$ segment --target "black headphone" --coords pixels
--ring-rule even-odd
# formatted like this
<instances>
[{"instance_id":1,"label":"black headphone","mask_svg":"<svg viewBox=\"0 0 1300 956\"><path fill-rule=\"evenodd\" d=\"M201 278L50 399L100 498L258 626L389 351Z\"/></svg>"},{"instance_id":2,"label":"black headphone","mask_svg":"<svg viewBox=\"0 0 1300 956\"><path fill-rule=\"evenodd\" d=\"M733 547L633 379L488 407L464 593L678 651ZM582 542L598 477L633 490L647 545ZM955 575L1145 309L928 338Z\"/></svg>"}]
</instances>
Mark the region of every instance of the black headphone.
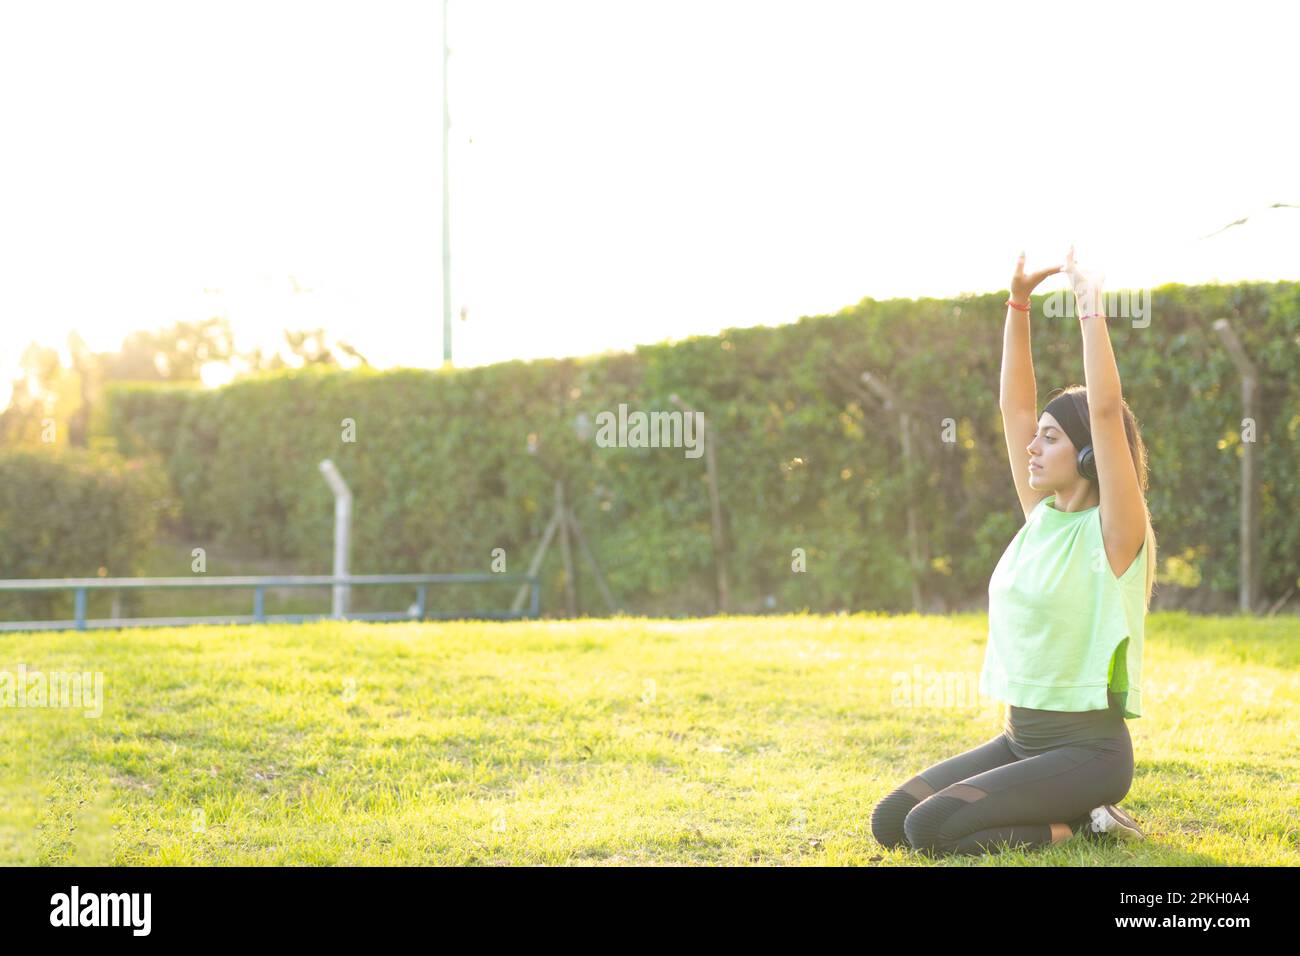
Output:
<instances>
[{"instance_id":1,"label":"black headphone","mask_svg":"<svg viewBox=\"0 0 1300 956\"><path fill-rule=\"evenodd\" d=\"M1094 454L1092 443L1090 442L1078 451L1076 459L1076 469L1081 476L1095 483L1098 482ZM1081 405L1080 392L1070 392L1069 397L1081 421L1087 422L1090 430L1090 417L1087 410L1086 405Z\"/></svg>"}]
</instances>

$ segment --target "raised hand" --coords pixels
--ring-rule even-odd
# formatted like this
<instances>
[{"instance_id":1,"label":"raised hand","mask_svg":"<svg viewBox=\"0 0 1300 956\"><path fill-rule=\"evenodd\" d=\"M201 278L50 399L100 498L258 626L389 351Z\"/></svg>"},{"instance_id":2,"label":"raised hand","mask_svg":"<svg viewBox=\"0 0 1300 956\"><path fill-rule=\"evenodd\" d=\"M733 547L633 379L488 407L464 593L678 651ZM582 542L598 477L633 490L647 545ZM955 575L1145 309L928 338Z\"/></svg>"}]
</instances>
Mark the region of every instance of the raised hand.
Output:
<instances>
[{"instance_id":1,"label":"raised hand","mask_svg":"<svg viewBox=\"0 0 1300 956\"><path fill-rule=\"evenodd\" d=\"M1024 273L1025 254L1023 251L1017 261L1015 271L1011 280L1011 300L1021 304L1028 304L1031 292L1049 275L1062 271L1062 265L1052 266L1027 275Z\"/></svg>"},{"instance_id":2,"label":"raised hand","mask_svg":"<svg viewBox=\"0 0 1300 956\"><path fill-rule=\"evenodd\" d=\"M1074 258L1074 248L1071 244L1065 263L1064 272L1070 279L1076 298L1076 313L1078 318L1095 313L1104 313L1103 294L1104 272L1085 270L1079 267Z\"/></svg>"}]
</instances>

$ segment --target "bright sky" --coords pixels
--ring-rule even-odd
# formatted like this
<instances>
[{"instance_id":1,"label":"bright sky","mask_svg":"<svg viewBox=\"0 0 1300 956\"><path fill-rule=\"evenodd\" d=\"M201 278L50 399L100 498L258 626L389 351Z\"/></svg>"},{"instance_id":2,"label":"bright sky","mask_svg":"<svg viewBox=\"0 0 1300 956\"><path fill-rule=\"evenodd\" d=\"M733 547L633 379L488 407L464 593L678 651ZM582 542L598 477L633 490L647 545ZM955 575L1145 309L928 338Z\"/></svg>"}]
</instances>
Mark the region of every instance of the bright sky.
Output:
<instances>
[{"instance_id":1,"label":"bright sky","mask_svg":"<svg viewBox=\"0 0 1300 956\"><path fill-rule=\"evenodd\" d=\"M1266 209L1272 202L1300 203L1300 127L1294 118L1296 7L1271 3L862 3L669 0L450 0L453 353L457 366L549 355L576 355L836 311L865 297L939 296L1004 289L1021 248L1030 269L1059 261L1072 240L1081 265L1105 270L1108 290L1180 282L1300 278L1300 209ZM0 6L0 400L28 340L59 344L75 328L97 350L115 349L130 330L226 314L242 346L279 343L281 329L325 326L380 365L441 365L441 4L435 0L175 2L32 0ZM1208 240L1198 238L1248 214L1249 222ZM1039 291L1065 287L1065 277L1050 277Z\"/></svg>"}]
</instances>

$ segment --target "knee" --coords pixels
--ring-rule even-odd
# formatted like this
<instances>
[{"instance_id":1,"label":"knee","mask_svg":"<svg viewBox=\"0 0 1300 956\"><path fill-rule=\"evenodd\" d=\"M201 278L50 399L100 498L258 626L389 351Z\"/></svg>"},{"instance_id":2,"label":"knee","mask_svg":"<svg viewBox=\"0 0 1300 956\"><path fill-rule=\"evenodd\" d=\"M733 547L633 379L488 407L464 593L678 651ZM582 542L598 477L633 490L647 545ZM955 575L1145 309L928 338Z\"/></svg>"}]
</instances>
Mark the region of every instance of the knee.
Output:
<instances>
[{"instance_id":1,"label":"knee","mask_svg":"<svg viewBox=\"0 0 1300 956\"><path fill-rule=\"evenodd\" d=\"M955 841L941 834L943 826L956 811L967 805L964 800L941 793L930 797L916 805L904 818L904 835L912 849L931 855L951 853L955 851Z\"/></svg>"},{"instance_id":2,"label":"knee","mask_svg":"<svg viewBox=\"0 0 1300 956\"><path fill-rule=\"evenodd\" d=\"M1107 768L1104 773L1105 778L1111 780L1114 784L1109 788L1110 796L1101 802L1115 804L1120 803L1129 793L1134 779L1135 771L1132 759L1131 750L1126 753L1121 753L1120 759Z\"/></svg>"},{"instance_id":3,"label":"knee","mask_svg":"<svg viewBox=\"0 0 1300 956\"><path fill-rule=\"evenodd\" d=\"M935 788L920 774L912 777L890 793L876 805L871 818L871 826L874 838L886 848L905 847L909 845L904 829L905 818L918 803L935 793Z\"/></svg>"},{"instance_id":4,"label":"knee","mask_svg":"<svg viewBox=\"0 0 1300 956\"><path fill-rule=\"evenodd\" d=\"M904 829L904 822L907 815L918 802L918 798L900 788L894 790L877 803L872 813L870 823L872 833L877 842L888 848L907 847L908 843Z\"/></svg>"}]
</instances>

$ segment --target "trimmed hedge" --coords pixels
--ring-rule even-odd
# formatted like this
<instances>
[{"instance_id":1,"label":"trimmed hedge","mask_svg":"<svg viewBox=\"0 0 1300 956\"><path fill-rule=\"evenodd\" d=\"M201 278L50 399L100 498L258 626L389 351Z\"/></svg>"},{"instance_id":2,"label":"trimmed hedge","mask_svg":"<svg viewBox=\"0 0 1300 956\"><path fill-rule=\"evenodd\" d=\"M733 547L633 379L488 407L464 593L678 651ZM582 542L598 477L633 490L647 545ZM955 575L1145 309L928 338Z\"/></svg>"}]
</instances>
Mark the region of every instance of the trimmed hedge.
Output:
<instances>
[{"instance_id":1,"label":"trimmed hedge","mask_svg":"<svg viewBox=\"0 0 1300 956\"><path fill-rule=\"evenodd\" d=\"M116 577L137 575L161 525L175 516L167 475L157 464L144 460L125 460L118 455L50 448L0 452L0 578ZM59 605L72 606L67 594L25 593L0 595L0 608L9 616L49 617Z\"/></svg>"},{"instance_id":2,"label":"trimmed hedge","mask_svg":"<svg viewBox=\"0 0 1300 956\"><path fill-rule=\"evenodd\" d=\"M907 554L906 497L913 495L926 560L919 574L929 610L983 607L990 570L1023 520L1008 467L997 402L1005 294L875 302L780 327L743 328L591 358L517 362L453 371L290 371L210 390L113 389L110 393L112 430L122 450L157 449L166 461L190 533L218 545L294 563L299 571L323 573L330 569L332 505L317 463L332 457L356 494L352 569L357 573L487 571L493 548L506 548L509 572L524 571L551 514L555 480L562 480L612 590L630 613L699 614L717 609L705 462L677 448L598 448L594 435L598 412L675 411L672 394L705 413L715 431L733 610L910 609L912 573ZM1279 597L1297 582L1300 406L1295 356L1300 337L1300 285L1284 282L1155 288L1149 328L1112 318L1109 326L1127 400L1139 419L1152 461L1150 503L1161 557L1156 606L1230 607L1236 591L1241 417L1236 373L1210 324L1227 316L1262 374L1259 423L1263 594ZM1033 309L1033 344L1040 403L1053 387L1084 381L1078 320L1044 318L1041 300ZM897 417L859 383L866 369L883 378L912 416L915 468L904 475ZM557 538L544 567L543 608L564 606ZM604 611L575 545L584 611ZM807 573L790 570L794 548L806 549ZM580 413L593 425L584 441L573 426ZM356 441L343 441L343 419L355 420Z\"/></svg>"}]
</instances>

